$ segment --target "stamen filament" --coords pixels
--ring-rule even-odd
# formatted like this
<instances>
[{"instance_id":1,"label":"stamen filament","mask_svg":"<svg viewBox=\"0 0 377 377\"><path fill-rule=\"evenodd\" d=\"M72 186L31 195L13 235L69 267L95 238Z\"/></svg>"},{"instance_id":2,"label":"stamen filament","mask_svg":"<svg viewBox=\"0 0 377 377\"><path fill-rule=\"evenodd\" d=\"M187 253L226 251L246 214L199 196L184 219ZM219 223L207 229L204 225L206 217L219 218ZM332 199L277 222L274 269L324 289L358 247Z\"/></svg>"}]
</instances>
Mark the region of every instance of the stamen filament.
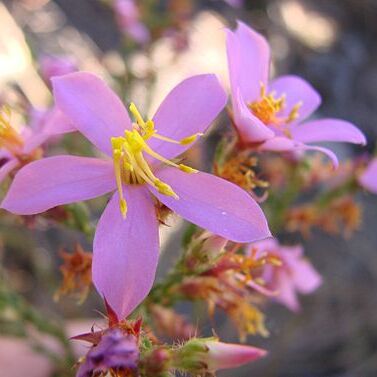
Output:
<instances>
[{"instance_id":1,"label":"stamen filament","mask_svg":"<svg viewBox=\"0 0 377 377\"><path fill-rule=\"evenodd\" d=\"M197 133L184 138L180 140L179 141L156 133L152 135L154 136L152 137L168 142L181 145L186 145L191 143L195 141L197 137L201 136L204 134L202 133Z\"/></svg>"},{"instance_id":2,"label":"stamen filament","mask_svg":"<svg viewBox=\"0 0 377 377\"><path fill-rule=\"evenodd\" d=\"M0 146L5 148L13 154L17 154L24 144L23 140L20 134L15 130L10 121L11 113L10 109L7 106L3 106L0 112Z\"/></svg>"},{"instance_id":3,"label":"stamen filament","mask_svg":"<svg viewBox=\"0 0 377 377\"><path fill-rule=\"evenodd\" d=\"M119 194L119 203L122 215L125 219L127 212L127 204L123 194L123 184L147 184L155 188L159 193L179 199L178 195L174 191L170 185L162 181L156 177L144 156L144 153L165 164L181 170L186 173L195 173L198 171L183 164L177 164L165 158L148 146L146 140L152 137L171 143L183 145L191 143L202 134L198 133L187 137L179 141L158 134L154 127L154 122L151 120L144 121L140 113L133 102L129 108L136 121L133 125L133 129L125 131L124 136L115 137L111 139L113 152L114 168L116 183Z\"/></svg>"},{"instance_id":4,"label":"stamen filament","mask_svg":"<svg viewBox=\"0 0 377 377\"><path fill-rule=\"evenodd\" d=\"M260 100L250 103L248 106L255 116L268 125L278 126L282 126L284 127L298 118L299 114L299 110L302 105L302 101L294 105L289 113L287 117L279 117L276 115L285 108L286 104L286 97L283 93L278 99L276 96L276 92L274 91L268 93L265 84L261 82L260 96Z\"/></svg>"},{"instance_id":5,"label":"stamen filament","mask_svg":"<svg viewBox=\"0 0 377 377\"><path fill-rule=\"evenodd\" d=\"M127 211L127 204L125 199L124 198L123 194L122 175L121 167L122 155L121 151L118 149L114 149L113 153L114 165L114 169L117 187L119 195L119 202L121 213L124 219L125 217L126 219Z\"/></svg>"},{"instance_id":6,"label":"stamen filament","mask_svg":"<svg viewBox=\"0 0 377 377\"><path fill-rule=\"evenodd\" d=\"M134 117L135 117L137 123L144 131L145 127L145 123L139 111L136 106L132 101L129 107L129 109Z\"/></svg>"}]
</instances>

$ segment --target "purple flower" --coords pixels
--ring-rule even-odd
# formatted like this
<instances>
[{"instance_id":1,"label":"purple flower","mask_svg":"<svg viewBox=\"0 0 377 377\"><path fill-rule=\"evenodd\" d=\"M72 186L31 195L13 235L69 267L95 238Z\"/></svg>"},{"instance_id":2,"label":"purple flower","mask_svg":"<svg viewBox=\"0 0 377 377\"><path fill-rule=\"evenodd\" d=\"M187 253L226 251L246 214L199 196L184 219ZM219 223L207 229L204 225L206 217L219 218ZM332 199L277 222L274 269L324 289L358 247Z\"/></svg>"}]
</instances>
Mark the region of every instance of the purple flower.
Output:
<instances>
[{"instance_id":1,"label":"purple flower","mask_svg":"<svg viewBox=\"0 0 377 377\"><path fill-rule=\"evenodd\" d=\"M113 7L118 25L122 32L127 35L136 42L142 44L148 43L150 39L150 35L149 31L145 25L140 21L140 17L139 10L134 0L114 0Z\"/></svg>"},{"instance_id":2,"label":"purple flower","mask_svg":"<svg viewBox=\"0 0 377 377\"><path fill-rule=\"evenodd\" d=\"M120 329L109 329L102 337L99 343L91 348L86 356L84 361L80 366L76 376L79 377L90 377L95 376L101 373L105 374L109 371L122 372L133 372L137 370L137 366L139 359L139 351L136 337L132 335L124 335Z\"/></svg>"},{"instance_id":3,"label":"purple flower","mask_svg":"<svg viewBox=\"0 0 377 377\"><path fill-rule=\"evenodd\" d=\"M331 150L316 146L310 146L306 143L327 142L347 142L359 144L366 144L366 139L359 129L349 122L337 119L306 120L319 106L321 102L320 96L311 85L301 78L296 76L285 76L269 81L270 49L265 38L241 22L238 22L238 26L234 33L227 29L227 50L234 122L242 142L246 144L253 144L261 150L269 150L282 152L293 151L318 150L327 154L337 166L337 158Z\"/></svg>"},{"instance_id":4,"label":"purple flower","mask_svg":"<svg viewBox=\"0 0 377 377\"><path fill-rule=\"evenodd\" d=\"M360 185L363 187L367 190L375 194L377 194L377 158L374 158L368 165L365 170L360 176L358 179Z\"/></svg>"},{"instance_id":5,"label":"purple flower","mask_svg":"<svg viewBox=\"0 0 377 377\"><path fill-rule=\"evenodd\" d=\"M265 266L261 277L265 284L265 288L277 294L271 296L272 298L281 303L293 311L297 311L301 308L297 297L297 293L305 294L309 294L313 292L321 285L322 281L321 277L308 260L304 259L302 246L281 246L276 239L269 239L253 243L249 245L249 251L256 251L258 256L268 253L268 255L276 257L282 262L281 266L267 265Z\"/></svg>"},{"instance_id":6,"label":"purple flower","mask_svg":"<svg viewBox=\"0 0 377 377\"><path fill-rule=\"evenodd\" d=\"M35 159L41 157L40 149L41 145L54 136L72 131L71 123L59 110L55 109L43 111L32 110L30 114L30 127L23 127L19 130L12 126L9 110L3 109L0 113L0 183L13 171L26 163Z\"/></svg>"},{"instance_id":7,"label":"purple flower","mask_svg":"<svg viewBox=\"0 0 377 377\"><path fill-rule=\"evenodd\" d=\"M42 77L49 85L50 79L55 76L59 76L75 72L77 71L77 64L72 58L64 56L43 56L40 60L40 69Z\"/></svg>"},{"instance_id":8,"label":"purple flower","mask_svg":"<svg viewBox=\"0 0 377 377\"><path fill-rule=\"evenodd\" d=\"M193 223L225 238L239 242L247 242L268 237L270 234L266 220L260 208L246 192L231 183L209 174L199 172L182 164L176 164L170 161L189 148L189 144L209 125L223 108L226 102L226 95L214 75L200 75L187 79L173 89L160 106L152 120L144 121L133 103L130 108L137 122L132 123L126 110L117 96L97 76L82 72L53 79L54 94L57 106L69 117L78 130L111 159L103 159L72 156L56 156L34 162L19 171L1 207L17 214L36 214L58 205L90 199L116 190L99 221L94 239L93 254L93 280L98 291L104 296L119 318L124 318L144 299L153 284L158 258L158 224L155 207L155 198L180 215Z\"/></svg>"}]
</instances>

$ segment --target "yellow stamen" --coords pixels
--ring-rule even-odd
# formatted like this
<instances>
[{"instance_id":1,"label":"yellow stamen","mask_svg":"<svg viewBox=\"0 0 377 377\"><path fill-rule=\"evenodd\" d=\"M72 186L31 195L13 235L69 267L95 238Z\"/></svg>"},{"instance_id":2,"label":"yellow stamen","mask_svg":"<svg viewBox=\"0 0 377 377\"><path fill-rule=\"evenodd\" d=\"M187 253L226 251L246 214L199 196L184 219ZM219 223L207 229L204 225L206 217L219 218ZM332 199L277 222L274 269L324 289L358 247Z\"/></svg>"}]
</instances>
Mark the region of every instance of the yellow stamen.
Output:
<instances>
[{"instance_id":1,"label":"yellow stamen","mask_svg":"<svg viewBox=\"0 0 377 377\"><path fill-rule=\"evenodd\" d=\"M153 137L168 142L183 145L193 142L200 134L196 134L185 138L179 141L158 134L154 127L154 122L151 120L144 121L135 104L131 103L129 108L136 121L133 125L133 130L126 130L124 136L111 138L113 153L115 177L120 200L119 204L122 215L126 218L127 210L127 204L123 194L123 186L129 184L147 184L155 188L159 193L179 199L178 195L174 191L172 187L155 176L147 161L144 156L144 153L163 163L181 170L186 173L196 173L197 170L183 164L177 164L165 158L156 152L147 144L147 140Z\"/></svg>"},{"instance_id":2,"label":"yellow stamen","mask_svg":"<svg viewBox=\"0 0 377 377\"><path fill-rule=\"evenodd\" d=\"M156 187L159 192L165 195L174 197L175 199L179 199L178 195L172 190L171 186L165 183L158 179L157 178L154 182L155 187Z\"/></svg>"},{"instance_id":3,"label":"yellow stamen","mask_svg":"<svg viewBox=\"0 0 377 377\"><path fill-rule=\"evenodd\" d=\"M0 111L0 147L7 149L10 153L17 154L23 146L24 144L23 140L21 136L14 128L11 123L11 111L9 107L3 106Z\"/></svg>"},{"instance_id":4,"label":"yellow stamen","mask_svg":"<svg viewBox=\"0 0 377 377\"><path fill-rule=\"evenodd\" d=\"M288 116L284 118L279 118L278 113L282 111L286 105L286 98L284 94L277 98L275 92L266 93L268 92L264 83L261 83L260 99L249 104L250 109L256 117L257 117L263 122L269 125L278 126L284 126L292 122L298 118L299 114L299 110L302 105L302 101L293 106Z\"/></svg>"},{"instance_id":5,"label":"yellow stamen","mask_svg":"<svg viewBox=\"0 0 377 377\"><path fill-rule=\"evenodd\" d=\"M125 199L124 198L123 193L122 176L122 172L121 167L122 157L121 144L119 138L112 138L111 140L113 149L113 153L114 169L117 187L119 195L119 200L120 208L123 218L126 218L127 212L127 204Z\"/></svg>"},{"instance_id":6,"label":"yellow stamen","mask_svg":"<svg viewBox=\"0 0 377 377\"><path fill-rule=\"evenodd\" d=\"M130 112L131 112L135 119L137 123L140 127L144 129L145 127L145 123L139 111L134 103L131 103L129 107Z\"/></svg>"},{"instance_id":7,"label":"yellow stamen","mask_svg":"<svg viewBox=\"0 0 377 377\"><path fill-rule=\"evenodd\" d=\"M204 135L201 133L198 133L194 134L185 138L181 139L180 142L181 145L186 145L190 144L195 141L198 137Z\"/></svg>"},{"instance_id":8,"label":"yellow stamen","mask_svg":"<svg viewBox=\"0 0 377 377\"><path fill-rule=\"evenodd\" d=\"M278 267L282 266L282 260L277 257L270 255L268 257L268 262L272 265Z\"/></svg>"},{"instance_id":9,"label":"yellow stamen","mask_svg":"<svg viewBox=\"0 0 377 377\"><path fill-rule=\"evenodd\" d=\"M199 171L183 164L179 164L179 169L186 173L190 173L189 174L193 173L197 173Z\"/></svg>"},{"instance_id":10,"label":"yellow stamen","mask_svg":"<svg viewBox=\"0 0 377 377\"><path fill-rule=\"evenodd\" d=\"M295 104L289 114L287 118L287 123L289 123L297 119L299 115L299 109L301 108L302 104L302 102L298 102L300 103Z\"/></svg>"}]
</instances>

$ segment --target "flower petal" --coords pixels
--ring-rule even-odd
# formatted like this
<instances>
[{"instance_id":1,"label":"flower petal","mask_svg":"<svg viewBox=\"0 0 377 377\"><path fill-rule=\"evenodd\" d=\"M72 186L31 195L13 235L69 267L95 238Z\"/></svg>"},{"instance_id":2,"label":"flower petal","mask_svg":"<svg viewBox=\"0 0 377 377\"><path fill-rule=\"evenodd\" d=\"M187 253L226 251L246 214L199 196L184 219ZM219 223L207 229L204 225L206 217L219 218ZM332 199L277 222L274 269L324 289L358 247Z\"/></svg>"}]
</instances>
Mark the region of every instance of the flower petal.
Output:
<instances>
[{"instance_id":1,"label":"flower petal","mask_svg":"<svg viewBox=\"0 0 377 377\"><path fill-rule=\"evenodd\" d=\"M339 162L337 157L334 152L333 153L330 149L323 147L315 146L311 146L303 144L302 144L301 148L296 149L298 150L309 151L317 151L325 154L331 161L334 169L335 169L339 166Z\"/></svg>"},{"instance_id":2,"label":"flower petal","mask_svg":"<svg viewBox=\"0 0 377 377\"><path fill-rule=\"evenodd\" d=\"M161 135L174 139L178 141L196 133L204 132L211 123L225 106L227 99L226 94L215 75L211 74L204 74L191 77L185 80L175 87L168 95L161 104L153 118L156 129ZM148 141L149 146L157 152L162 154L166 158L171 159L182 153L189 148L192 144L186 145L173 144L153 138Z\"/></svg>"},{"instance_id":3,"label":"flower petal","mask_svg":"<svg viewBox=\"0 0 377 377\"><path fill-rule=\"evenodd\" d=\"M161 202L189 221L213 233L233 241L240 242L249 242L269 237L270 235L266 219L260 207L246 192L230 182L209 174L201 173L188 174L173 168L166 168L156 173L159 179L169 184L179 197L178 199L155 192L154 193Z\"/></svg>"},{"instance_id":4,"label":"flower petal","mask_svg":"<svg viewBox=\"0 0 377 377\"><path fill-rule=\"evenodd\" d=\"M334 167L337 168L339 164L338 160L335 154L330 149L322 147L316 146L307 145L303 143L294 141L294 140L284 137L275 137L264 142L258 149L263 151L286 152L296 152L298 153L306 151L317 151L326 154L326 156L330 158Z\"/></svg>"},{"instance_id":5,"label":"flower petal","mask_svg":"<svg viewBox=\"0 0 377 377\"><path fill-rule=\"evenodd\" d=\"M309 294L315 291L322 283L322 278L309 261L303 259L300 260L296 261L296 266L294 267L293 278L295 286L298 291L303 294Z\"/></svg>"},{"instance_id":6,"label":"flower petal","mask_svg":"<svg viewBox=\"0 0 377 377\"><path fill-rule=\"evenodd\" d=\"M30 132L25 133L25 144L23 148L23 153L28 154L40 146L53 136L57 136L76 131L71 122L59 109L55 108L43 112L34 118L38 118L32 121L30 129L26 129Z\"/></svg>"},{"instance_id":7,"label":"flower petal","mask_svg":"<svg viewBox=\"0 0 377 377\"><path fill-rule=\"evenodd\" d=\"M276 91L275 96L278 97L282 95L285 95L286 100L284 109L279 114L280 117L284 117L288 116L293 107L299 103L302 103L298 111L298 117L293 123L299 123L310 115L320 106L321 98L317 91L305 80L297 76L289 75L286 76L282 76L270 82L269 87L269 92Z\"/></svg>"},{"instance_id":8,"label":"flower petal","mask_svg":"<svg viewBox=\"0 0 377 377\"><path fill-rule=\"evenodd\" d=\"M300 306L295 288L292 279L289 274L285 271L276 271L276 280L274 286L274 288L278 291L278 295L273 299L284 305L292 311L296 312L300 310Z\"/></svg>"},{"instance_id":9,"label":"flower petal","mask_svg":"<svg viewBox=\"0 0 377 377\"><path fill-rule=\"evenodd\" d=\"M1 207L13 213L25 215L29 215L42 212L59 205L90 199L104 194L113 190L116 186L114 176L112 164L108 161L94 158L71 156L56 156L35 161L27 165L18 172L4 200L1 205Z\"/></svg>"},{"instance_id":10,"label":"flower petal","mask_svg":"<svg viewBox=\"0 0 377 377\"><path fill-rule=\"evenodd\" d=\"M232 90L232 96L236 96L236 89L240 88L242 97L246 102L251 102L259 98L261 83L267 84L269 72L270 56L270 48L265 38L242 22L238 22L236 32L227 31L227 53L229 69L230 82Z\"/></svg>"},{"instance_id":11,"label":"flower petal","mask_svg":"<svg viewBox=\"0 0 377 377\"><path fill-rule=\"evenodd\" d=\"M260 145L258 149L264 151L285 152L293 151L297 145L299 143L295 143L294 140L282 136L279 136L275 137L265 141L264 143Z\"/></svg>"},{"instance_id":12,"label":"flower petal","mask_svg":"<svg viewBox=\"0 0 377 377\"><path fill-rule=\"evenodd\" d=\"M363 173L359 178L359 182L364 188L373 193L377 194L377 158L374 158Z\"/></svg>"},{"instance_id":13,"label":"flower petal","mask_svg":"<svg viewBox=\"0 0 377 377\"><path fill-rule=\"evenodd\" d=\"M207 364L210 371L218 371L216 370L235 368L248 363L255 361L262 357L266 356L267 352L265 350L251 346L236 344L225 343L216 341L207 341L206 345L208 348Z\"/></svg>"},{"instance_id":14,"label":"flower petal","mask_svg":"<svg viewBox=\"0 0 377 377\"><path fill-rule=\"evenodd\" d=\"M251 143L262 142L273 137L275 133L263 123L260 119L253 115L250 109L246 105L243 99L239 90L238 91L236 97L233 97L233 113L235 125L242 141L247 143Z\"/></svg>"},{"instance_id":15,"label":"flower petal","mask_svg":"<svg viewBox=\"0 0 377 377\"><path fill-rule=\"evenodd\" d=\"M112 152L110 138L124 135L124 130L131 127L131 121L127 112L121 101L115 94L101 79L94 75L86 72L79 72L52 78L54 97L58 108L73 122L74 126L98 148L110 156Z\"/></svg>"},{"instance_id":16,"label":"flower petal","mask_svg":"<svg viewBox=\"0 0 377 377\"><path fill-rule=\"evenodd\" d=\"M56 107L49 111L46 115L47 118L42 127L41 131L48 134L53 135L63 134L76 131L76 129L73 125L69 118L58 109Z\"/></svg>"},{"instance_id":17,"label":"flower petal","mask_svg":"<svg viewBox=\"0 0 377 377\"><path fill-rule=\"evenodd\" d=\"M305 143L320 142L346 142L365 145L366 143L366 139L364 135L356 126L349 122L338 119L321 119L308 122L292 127L291 131L294 139Z\"/></svg>"},{"instance_id":18,"label":"flower petal","mask_svg":"<svg viewBox=\"0 0 377 377\"><path fill-rule=\"evenodd\" d=\"M18 159L14 158L11 158L0 167L0 184L7 176L7 175L19 165L19 163Z\"/></svg>"},{"instance_id":19,"label":"flower petal","mask_svg":"<svg viewBox=\"0 0 377 377\"><path fill-rule=\"evenodd\" d=\"M128 205L128 210L126 220L122 217L119 206L119 194L115 193L101 217L98 224L94 240L93 270L93 281L99 293L104 297L120 319L125 318L145 298L152 286L154 279L158 261L159 238L158 233L158 224L152 199L149 192L143 187L128 185L125 190L125 194Z\"/></svg>"}]
</instances>

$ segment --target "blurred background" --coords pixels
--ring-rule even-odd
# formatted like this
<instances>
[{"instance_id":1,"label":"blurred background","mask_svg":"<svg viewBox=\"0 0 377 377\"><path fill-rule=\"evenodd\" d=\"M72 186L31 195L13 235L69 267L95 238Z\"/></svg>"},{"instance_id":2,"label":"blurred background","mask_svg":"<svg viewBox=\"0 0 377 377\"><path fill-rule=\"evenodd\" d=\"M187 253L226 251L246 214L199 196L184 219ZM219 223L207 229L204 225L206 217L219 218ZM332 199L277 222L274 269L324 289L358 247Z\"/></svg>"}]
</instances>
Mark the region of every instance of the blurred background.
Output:
<instances>
[{"instance_id":1,"label":"blurred background","mask_svg":"<svg viewBox=\"0 0 377 377\"><path fill-rule=\"evenodd\" d=\"M311 82L324 98L319 116L344 118L357 124L368 137L367 151L373 152L377 135L377 0L245 0L243 7L238 7L235 1L158 1L146 0L138 1L149 31L123 29L109 2L97 0L9 0L0 2L0 83L1 101L7 102L20 92L37 108L46 108L51 100L48 84L41 77L41 58L52 55L69 56L80 69L95 72L111 82L123 98L131 98L146 112L152 113L166 93L183 78L197 73L214 72L228 86L223 28L235 25L235 19L241 19L265 35L271 43L274 75L290 73L299 75ZM302 298L302 311L295 315L279 305L269 305L266 314L268 327L271 333L270 338L250 337L249 343L269 349L269 357L252 365L219 376L340 377L377 377L377 234L376 230L377 200L371 195L359 195L363 211L363 223L359 230L350 238L332 237L318 231L304 241L306 253L323 276L325 282L316 293ZM68 298L54 303L53 296L59 284L60 247L71 249L76 241L90 251L90 244L84 236L76 232L42 223L25 230L16 219L2 216L0 220L0 235L2 243L0 258L10 286L56 321L71 320L79 327L77 320L98 317L93 308L100 308L99 300L93 293L81 307ZM23 375L3 368L29 352L21 343L11 343L8 336L0 341L0 376L15 377ZM219 124L206 143L201 143L190 156L197 166L207 167L212 148L223 125ZM167 249L160 266L160 274L164 272L174 258L179 240L179 232L168 230L162 240ZM216 331L224 341L237 341L236 330L219 316ZM362 152L361 148L337 144L336 151L342 159ZM104 202L92 202L94 222ZM1 333L17 333L17 328L11 330L5 321L0 328ZM202 332L210 334L211 324L203 325ZM23 364L34 363L31 356ZM37 376L44 373L41 366ZM53 153L60 152L57 145ZM79 136L73 136L72 144ZM46 377L50 369L46 366Z\"/></svg>"}]
</instances>

